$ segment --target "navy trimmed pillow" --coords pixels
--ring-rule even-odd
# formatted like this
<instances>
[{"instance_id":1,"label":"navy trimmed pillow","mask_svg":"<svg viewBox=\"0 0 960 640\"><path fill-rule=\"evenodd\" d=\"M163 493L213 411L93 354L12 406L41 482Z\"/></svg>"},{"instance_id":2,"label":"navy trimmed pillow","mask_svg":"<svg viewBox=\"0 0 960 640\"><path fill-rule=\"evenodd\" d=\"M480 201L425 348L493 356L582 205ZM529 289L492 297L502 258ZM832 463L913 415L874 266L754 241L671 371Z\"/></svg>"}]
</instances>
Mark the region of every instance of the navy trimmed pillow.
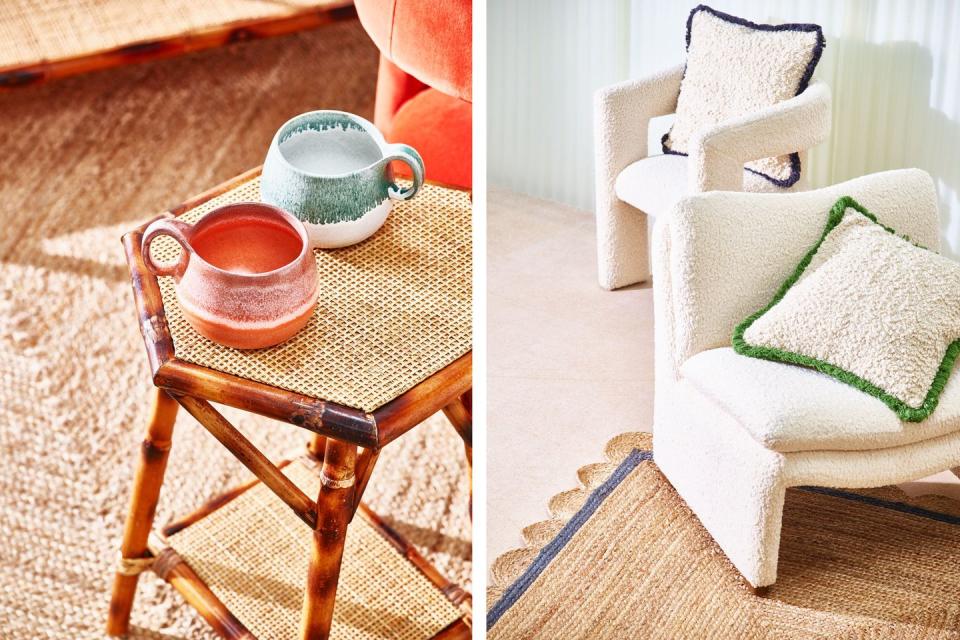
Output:
<instances>
[{"instance_id":1,"label":"navy trimmed pillow","mask_svg":"<svg viewBox=\"0 0 960 640\"><path fill-rule=\"evenodd\" d=\"M686 155L690 141L699 130L761 110L798 95L807 88L826 44L820 26L813 24L758 24L700 5L693 9L687 21L687 64L681 84L674 124L661 141L664 153ZM782 187L791 186L799 180L801 171L799 153L752 161L746 164L747 169Z\"/></svg>"}]
</instances>

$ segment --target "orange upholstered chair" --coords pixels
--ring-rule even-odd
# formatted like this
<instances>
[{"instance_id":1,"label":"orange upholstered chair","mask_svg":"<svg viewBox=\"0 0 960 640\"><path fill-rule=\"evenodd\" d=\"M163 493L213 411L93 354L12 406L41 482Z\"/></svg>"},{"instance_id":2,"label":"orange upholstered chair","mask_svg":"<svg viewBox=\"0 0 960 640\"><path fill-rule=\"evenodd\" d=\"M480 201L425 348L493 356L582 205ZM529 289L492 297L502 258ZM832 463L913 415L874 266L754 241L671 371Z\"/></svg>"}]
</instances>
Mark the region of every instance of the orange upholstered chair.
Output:
<instances>
[{"instance_id":1,"label":"orange upholstered chair","mask_svg":"<svg viewBox=\"0 0 960 640\"><path fill-rule=\"evenodd\" d=\"M403 142L416 148L424 159L427 179L458 186L471 187L472 178L472 33L471 2L467 0L356 0L355 4L362 24L381 52L375 110L375 123L390 142Z\"/></svg>"}]
</instances>

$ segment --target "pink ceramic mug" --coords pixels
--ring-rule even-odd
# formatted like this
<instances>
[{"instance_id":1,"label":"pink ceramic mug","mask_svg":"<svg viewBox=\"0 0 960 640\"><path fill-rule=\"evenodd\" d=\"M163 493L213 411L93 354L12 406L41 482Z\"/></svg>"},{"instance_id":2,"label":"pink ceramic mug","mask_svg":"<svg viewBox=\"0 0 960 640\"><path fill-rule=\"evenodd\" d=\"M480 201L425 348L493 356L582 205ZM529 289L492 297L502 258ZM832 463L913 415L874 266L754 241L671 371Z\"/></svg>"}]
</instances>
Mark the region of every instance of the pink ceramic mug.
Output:
<instances>
[{"instance_id":1,"label":"pink ceramic mug","mask_svg":"<svg viewBox=\"0 0 960 640\"><path fill-rule=\"evenodd\" d=\"M285 341L306 325L312 315L318 296L318 278L314 256L305 227L298 219L280 208L256 202L247 202L223 206L209 213L193 225L174 219L160 219L148 225L142 240L142 252L147 269L159 276L172 276L176 281L175 290L185 317L197 332L220 344L241 349L263 348ZM170 235L184 248L178 261L171 263L155 263L149 253L150 244L159 235Z\"/></svg>"}]
</instances>

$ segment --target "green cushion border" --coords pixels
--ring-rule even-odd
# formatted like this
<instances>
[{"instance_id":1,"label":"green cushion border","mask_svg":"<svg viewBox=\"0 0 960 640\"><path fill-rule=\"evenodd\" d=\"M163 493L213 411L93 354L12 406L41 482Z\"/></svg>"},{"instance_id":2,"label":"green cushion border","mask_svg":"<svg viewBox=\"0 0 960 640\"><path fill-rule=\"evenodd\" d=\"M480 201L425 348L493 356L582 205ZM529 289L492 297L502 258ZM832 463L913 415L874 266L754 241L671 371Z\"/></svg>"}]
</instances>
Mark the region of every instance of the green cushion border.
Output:
<instances>
[{"instance_id":1,"label":"green cushion border","mask_svg":"<svg viewBox=\"0 0 960 640\"><path fill-rule=\"evenodd\" d=\"M887 231L896 235L894 230L880 223L875 216L851 197L845 196L838 200L832 208L827 224L819 240L804 257L790 276L781 286L770 303L748 317L735 328L732 339L733 347L736 353L757 358L806 366L831 376L881 400L897 414L902 421L917 422L924 420L934 411L960 352L960 338L949 345L931 386L922 404L918 407L912 407L868 381L853 373L825 361L801 354L771 347L752 345L745 341L744 333L753 323L779 302L799 279L810 263L829 233L839 224L848 208L853 208Z\"/></svg>"}]
</instances>

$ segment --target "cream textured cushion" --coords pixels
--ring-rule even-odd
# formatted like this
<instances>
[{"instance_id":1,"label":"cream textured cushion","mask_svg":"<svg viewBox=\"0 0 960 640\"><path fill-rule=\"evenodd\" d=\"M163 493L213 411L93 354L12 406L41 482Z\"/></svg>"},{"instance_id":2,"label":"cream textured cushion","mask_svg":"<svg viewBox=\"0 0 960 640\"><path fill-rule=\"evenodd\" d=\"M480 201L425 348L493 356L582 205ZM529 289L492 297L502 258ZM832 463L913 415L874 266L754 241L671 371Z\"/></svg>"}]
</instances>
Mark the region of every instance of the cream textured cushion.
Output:
<instances>
[{"instance_id":1,"label":"cream textured cushion","mask_svg":"<svg viewBox=\"0 0 960 640\"><path fill-rule=\"evenodd\" d=\"M689 158L677 155L656 155L642 159L627 166L617 177L615 184L615 192L618 198L652 217L656 217L667 213L679 199L691 193L688 175ZM751 192L781 193L795 190L801 186L799 183L787 188L781 188L760 176L744 170L743 191Z\"/></svg>"},{"instance_id":2,"label":"cream textured cushion","mask_svg":"<svg viewBox=\"0 0 960 640\"><path fill-rule=\"evenodd\" d=\"M777 293L771 303L736 327L732 344L739 354L811 366L882 400L905 421L922 421L935 409L960 351L960 264L902 239L852 199L844 196L834 206L821 240L812 248Z\"/></svg>"},{"instance_id":3,"label":"cream textured cushion","mask_svg":"<svg viewBox=\"0 0 960 640\"><path fill-rule=\"evenodd\" d=\"M692 11L687 21L687 63L679 94L674 124L662 141L664 153L687 154L697 133L720 123L753 113L798 95L806 89L824 48L824 40L821 27L811 24L759 25L700 5ZM751 161L745 166L781 186L791 186L800 178L800 159L797 153L788 155Z\"/></svg>"},{"instance_id":4,"label":"cream textured cushion","mask_svg":"<svg viewBox=\"0 0 960 640\"><path fill-rule=\"evenodd\" d=\"M670 286L662 306L653 305L658 318L654 326L670 330L657 342L668 349L670 356L659 360L663 365L672 362L671 370L700 351L731 345L731 334L746 317L768 304L785 280L821 236L833 206L841 196L850 195L869 208L878 218L924 246L938 250L942 238L936 188L929 174L913 168L868 175L820 189L781 194L712 192L681 198L670 214L656 219L652 248L655 256L665 251L670 260L659 260L661 271L654 276Z\"/></svg>"},{"instance_id":5,"label":"cream textured cushion","mask_svg":"<svg viewBox=\"0 0 960 640\"><path fill-rule=\"evenodd\" d=\"M936 410L922 423L903 422L880 400L834 378L809 368L741 356L729 347L704 351L686 361L680 368L680 375L709 400L718 409L733 418L763 446L778 452L881 449L914 443L960 430L960 376L951 376Z\"/></svg>"}]
</instances>

